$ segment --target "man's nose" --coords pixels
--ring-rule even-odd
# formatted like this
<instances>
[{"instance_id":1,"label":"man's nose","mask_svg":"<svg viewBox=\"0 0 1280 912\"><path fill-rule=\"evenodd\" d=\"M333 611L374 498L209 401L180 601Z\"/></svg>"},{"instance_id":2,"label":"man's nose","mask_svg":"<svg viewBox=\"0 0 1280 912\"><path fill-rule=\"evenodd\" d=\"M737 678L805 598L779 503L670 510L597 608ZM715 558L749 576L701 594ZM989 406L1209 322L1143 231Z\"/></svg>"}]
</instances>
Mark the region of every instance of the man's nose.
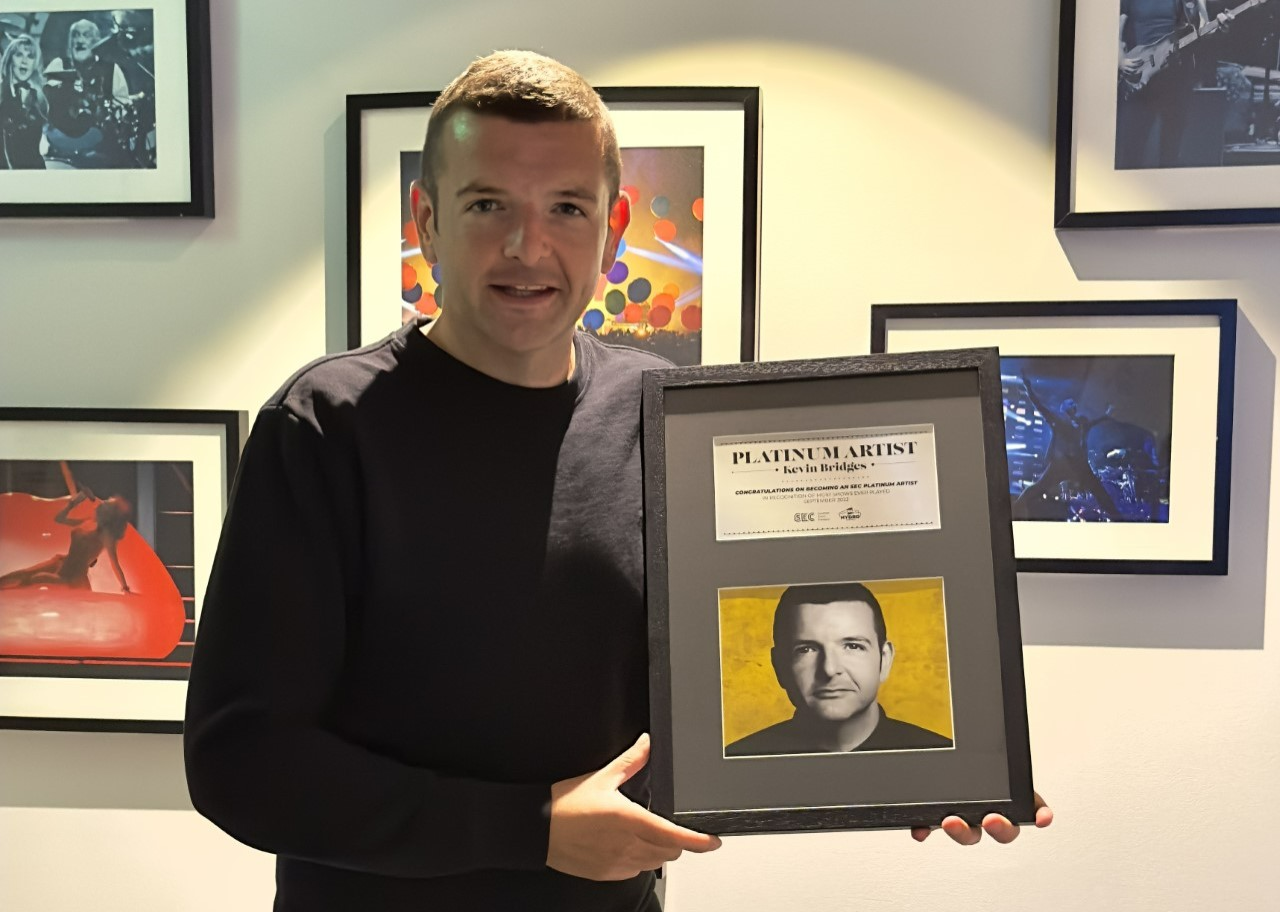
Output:
<instances>
[{"instance_id":1,"label":"man's nose","mask_svg":"<svg viewBox=\"0 0 1280 912\"><path fill-rule=\"evenodd\" d=\"M838 655L836 651L832 650L822 650L822 670L826 679L830 679L839 674L842 670L838 660Z\"/></svg>"},{"instance_id":2,"label":"man's nose","mask_svg":"<svg viewBox=\"0 0 1280 912\"><path fill-rule=\"evenodd\" d=\"M526 264L534 264L548 253L548 239L544 222L540 215L527 212L519 215L507 236L504 253L508 257L517 259Z\"/></svg>"}]
</instances>

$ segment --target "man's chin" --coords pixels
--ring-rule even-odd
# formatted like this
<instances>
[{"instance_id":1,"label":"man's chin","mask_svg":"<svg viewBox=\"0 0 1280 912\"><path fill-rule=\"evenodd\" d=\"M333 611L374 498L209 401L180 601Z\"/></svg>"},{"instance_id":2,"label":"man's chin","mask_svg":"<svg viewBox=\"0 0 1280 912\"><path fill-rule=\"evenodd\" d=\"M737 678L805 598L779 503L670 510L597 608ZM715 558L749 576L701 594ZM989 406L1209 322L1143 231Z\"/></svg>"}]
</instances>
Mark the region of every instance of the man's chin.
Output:
<instances>
[{"instance_id":1,"label":"man's chin","mask_svg":"<svg viewBox=\"0 0 1280 912\"><path fill-rule=\"evenodd\" d=\"M847 722L859 716L866 711L867 707L831 701L829 702L821 702L815 706L811 706L811 714L815 721L822 723L839 724Z\"/></svg>"}]
</instances>

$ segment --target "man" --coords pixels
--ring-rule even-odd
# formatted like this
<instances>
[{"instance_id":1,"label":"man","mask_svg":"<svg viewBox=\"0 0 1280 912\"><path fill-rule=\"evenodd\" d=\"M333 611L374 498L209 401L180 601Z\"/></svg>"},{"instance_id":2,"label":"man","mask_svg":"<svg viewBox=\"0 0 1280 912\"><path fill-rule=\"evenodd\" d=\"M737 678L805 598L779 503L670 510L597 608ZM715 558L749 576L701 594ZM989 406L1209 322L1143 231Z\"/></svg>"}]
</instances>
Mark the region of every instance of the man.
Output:
<instances>
[{"instance_id":1,"label":"man","mask_svg":"<svg viewBox=\"0 0 1280 912\"><path fill-rule=\"evenodd\" d=\"M894 657L894 646L888 639L882 609L874 594L861 583L845 583L791 586L782 593L775 611L771 660L776 677L796 710L793 717L727 745L726 756L751 756L806 753L927 749L951 747L951 740L937 733L887 716L877 700L879 688L888 678Z\"/></svg>"},{"instance_id":2,"label":"man","mask_svg":"<svg viewBox=\"0 0 1280 912\"><path fill-rule=\"evenodd\" d=\"M1066 519L1065 511L1061 512L1052 509L1064 481L1092 495L1100 511L1110 520L1124 519L1110 494L1095 473L1088 459L1088 438L1093 429L1105 421L1112 420L1113 407L1109 405L1101 416L1092 419L1080 414L1074 398L1063 399L1060 409L1052 408L1037 395L1029 379L1024 376L1023 381L1030 400L1049 426L1051 434L1047 452L1045 469L1034 483L1024 489L1012 506L1013 517L1019 519Z\"/></svg>"},{"instance_id":3,"label":"man","mask_svg":"<svg viewBox=\"0 0 1280 912\"><path fill-rule=\"evenodd\" d=\"M643 593L638 415L640 370L665 363L650 354L608 346L573 329L601 274L610 267L629 217L615 132L600 99L574 71L536 54L505 52L477 61L443 92L433 109L412 206L425 255L441 269L447 304L427 335L413 323L371 347L322 359L298 372L262 409L245 449L203 608L190 686L185 737L188 781L195 807L242 841L278 855L276 910L657 910L652 870L683 852L713 850L720 842L652 815L619 788L643 801L642 770L648 758L647 640ZM1000 817L988 828L998 839L1012 838L1017 829ZM982 834L957 820L943 824L958 839Z\"/></svg>"},{"instance_id":4,"label":"man","mask_svg":"<svg viewBox=\"0 0 1280 912\"><path fill-rule=\"evenodd\" d=\"M1143 62L1140 50L1192 25L1201 32L1209 25L1206 0L1121 0L1119 23L1119 89L1117 113L1116 169L1178 167L1181 163L1181 143L1186 129L1192 93L1201 76L1195 60L1195 46L1173 57L1165 68L1151 76L1148 84L1140 85Z\"/></svg>"},{"instance_id":5,"label":"man","mask_svg":"<svg viewBox=\"0 0 1280 912\"><path fill-rule=\"evenodd\" d=\"M99 54L98 49L104 42L99 26L90 19L79 19L69 27L66 56L53 60L45 71L50 105L48 139L49 157L79 168L113 168L130 166L123 145L125 132L120 127L132 102L128 83L120 66Z\"/></svg>"}]
</instances>

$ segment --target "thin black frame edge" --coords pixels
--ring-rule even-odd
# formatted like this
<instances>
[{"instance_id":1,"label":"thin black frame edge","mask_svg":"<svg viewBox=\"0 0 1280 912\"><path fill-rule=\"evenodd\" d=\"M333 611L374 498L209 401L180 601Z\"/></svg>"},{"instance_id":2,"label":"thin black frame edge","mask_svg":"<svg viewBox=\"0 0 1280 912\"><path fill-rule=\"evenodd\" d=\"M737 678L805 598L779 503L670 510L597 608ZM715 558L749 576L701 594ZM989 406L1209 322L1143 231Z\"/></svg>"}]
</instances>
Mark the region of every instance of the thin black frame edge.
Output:
<instances>
[{"instance_id":1,"label":"thin black frame edge","mask_svg":"<svg viewBox=\"0 0 1280 912\"><path fill-rule=\"evenodd\" d=\"M248 431L248 412L239 410L0 406L0 421L60 421L97 423L180 424L199 424L222 427L225 437L224 467L226 472L224 500L229 497L238 467L239 459ZM67 717L0 716L0 730L61 731L155 734L182 734L183 720L94 719Z\"/></svg>"},{"instance_id":2,"label":"thin black frame edge","mask_svg":"<svg viewBox=\"0 0 1280 912\"><path fill-rule=\"evenodd\" d=\"M723 835L771 834L839 830L897 829L921 826L937 826L945 816L959 816L971 825L978 826L989 813L1001 814L1015 824L1032 824L1035 818L1034 795L1029 795L1024 801L1017 798L947 803L927 803L904 805L833 807L827 808L796 808L761 811L752 810L711 812L697 811L677 812L670 819L677 824L695 830Z\"/></svg>"},{"instance_id":3,"label":"thin black frame edge","mask_svg":"<svg viewBox=\"0 0 1280 912\"><path fill-rule=\"evenodd\" d=\"M674 758L668 737L652 738L652 731L669 732L672 727L672 706L670 660L668 637L669 625L667 508L665 471L650 474L649 467L665 465L665 387L652 369L642 374L641 458L645 517L643 528L645 597L649 656L649 687L651 744L649 766L652 811L671 820L674 813Z\"/></svg>"},{"instance_id":4,"label":"thin black frame edge","mask_svg":"<svg viewBox=\"0 0 1280 912\"><path fill-rule=\"evenodd\" d=\"M1201 561L1159 560L1106 560L1059 558L1017 558L1017 572L1148 575L1223 576L1229 572L1229 534L1236 342L1239 309L1238 298L1186 299L1165 299L971 302L871 304L871 352L884 353L888 321L895 319L926 319L956 317L1157 316L1211 315L1219 319L1219 350L1213 528L1211 558Z\"/></svg>"},{"instance_id":5,"label":"thin black frame edge","mask_svg":"<svg viewBox=\"0 0 1280 912\"><path fill-rule=\"evenodd\" d=\"M0 421L53 421L111 423L197 424L220 425L226 429L229 444L235 442L237 451L247 426L247 412L242 410L220 409L184 409L117 407L5 406L0 406Z\"/></svg>"},{"instance_id":6,"label":"thin black frame edge","mask_svg":"<svg viewBox=\"0 0 1280 912\"><path fill-rule=\"evenodd\" d=\"M1055 182L1053 223L1055 229L1086 229L1242 225L1280 223L1280 207L1260 207L1116 211L1112 212L1079 212L1074 210L1074 158L1072 153L1074 110L1074 61L1077 0L1061 0L1059 21L1058 72L1055 149Z\"/></svg>"},{"instance_id":7,"label":"thin black frame edge","mask_svg":"<svg viewBox=\"0 0 1280 912\"><path fill-rule=\"evenodd\" d=\"M214 218L213 140L212 131L212 61L209 0L184 0L187 61L188 154L190 171L189 201L63 203L45 202L23 203L0 203L0 219L17 218L53 219L72 218Z\"/></svg>"},{"instance_id":8,"label":"thin black frame edge","mask_svg":"<svg viewBox=\"0 0 1280 912\"><path fill-rule=\"evenodd\" d=\"M172 214L180 216L213 219L215 214L214 179L214 156L212 110L212 55L209 0L187 0L188 97L190 178L191 201L186 204L178 204Z\"/></svg>"},{"instance_id":9,"label":"thin black frame edge","mask_svg":"<svg viewBox=\"0 0 1280 912\"><path fill-rule=\"evenodd\" d=\"M1010 798L1006 799L875 806L871 815L862 807L716 811L674 811L674 756L667 736L652 739L650 766L653 812L692 829L723 834L800 832L809 830L897 828L932 824L953 813L976 826L987 813L999 813L1016 823L1033 823L1035 812L1019 608L1013 544L1007 488L1007 464L1003 457L1003 431L998 349L991 347L912 353L878 354L820 359L693 366L647 370L642 377L642 462L645 466L645 527L646 606L649 612L650 698L650 728L665 735L672 725L667 556L665 472L650 473L647 466L665 463L665 391L669 388L724 386L756 381L795 382L817 379L960 370L976 370L985 451L984 465L991 516L992 570L996 594L996 618Z\"/></svg>"},{"instance_id":10,"label":"thin black frame edge","mask_svg":"<svg viewBox=\"0 0 1280 912\"><path fill-rule=\"evenodd\" d=\"M1058 74L1055 143L1055 169L1054 228L1071 227L1066 222L1074 215L1070 210L1072 199L1072 127L1074 100L1074 61L1075 5L1074 0L1061 0L1058 51Z\"/></svg>"},{"instance_id":11,"label":"thin black frame edge","mask_svg":"<svg viewBox=\"0 0 1280 912\"><path fill-rule=\"evenodd\" d=\"M13 716L0 716L0 730L70 732L118 733L145 734L183 734L183 722L166 720L158 721L136 720L93 719L53 717L54 718Z\"/></svg>"},{"instance_id":12,"label":"thin black frame edge","mask_svg":"<svg viewBox=\"0 0 1280 912\"><path fill-rule=\"evenodd\" d=\"M741 104L744 114L743 152L744 156L743 194L744 228L754 212L750 230L745 230L742 245L742 292L739 354L742 362L753 361L759 357L760 261L762 213L762 154L761 91L759 86L646 86L631 87L603 86L595 88L605 103L661 104L670 103ZM439 90L349 94L345 102L346 143L347 309L346 321L347 349L361 346L360 192L361 158L361 115L368 110L429 107L439 98Z\"/></svg>"},{"instance_id":13,"label":"thin black frame edge","mask_svg":"<svg viewBox=\"0 0 1280 912\"><path fill-rule=\"evenodd\" d=\"M1015 557L1009 489L999 351L995 347L979 349L987 355L978 367L979 401L983 425L984 456L986 467L992 562L992 579L995 592L998 653L1000 657L1002 701L1005 718L1006 755L1011 814L1004 814L1016 823L1029 823L1034 821L1034 794L1021 627L1021 616L1017 577L1018 564ZM976 826L982 820L965 819Z\"/></svg>"}]
</instances>

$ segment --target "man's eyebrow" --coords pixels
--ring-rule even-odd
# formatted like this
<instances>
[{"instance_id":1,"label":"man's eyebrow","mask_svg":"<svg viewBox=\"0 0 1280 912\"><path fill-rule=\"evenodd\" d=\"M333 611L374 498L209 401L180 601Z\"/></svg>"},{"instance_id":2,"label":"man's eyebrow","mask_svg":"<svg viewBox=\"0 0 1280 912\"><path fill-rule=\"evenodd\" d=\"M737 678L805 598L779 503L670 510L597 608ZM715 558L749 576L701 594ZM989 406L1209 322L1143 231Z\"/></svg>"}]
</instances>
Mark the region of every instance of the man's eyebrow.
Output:
<instances>
[{"instance_id":1,"label":"man's eyebrow","mask_svg":"<svg viewBox=\"0 0 1280 912\"><path fill-rule=\"evenodd\" d=\"M596 201L596 193L587 187L579 186L565 188L557 193L558 196L574 199L589 201Z\"/></svg>"},{"instance_id":2,"label":"man's eyebrow","mask_svg":"<svg viewBox=\"0 0 1280 912\"><path fill-rule=\"evenodd\" d=\"M477 181L472 181L463 186L457 191L456 196L460 197L468 194L498 195L503 192L500 188L493 185Z\"/></svg>"}]
</instances>

